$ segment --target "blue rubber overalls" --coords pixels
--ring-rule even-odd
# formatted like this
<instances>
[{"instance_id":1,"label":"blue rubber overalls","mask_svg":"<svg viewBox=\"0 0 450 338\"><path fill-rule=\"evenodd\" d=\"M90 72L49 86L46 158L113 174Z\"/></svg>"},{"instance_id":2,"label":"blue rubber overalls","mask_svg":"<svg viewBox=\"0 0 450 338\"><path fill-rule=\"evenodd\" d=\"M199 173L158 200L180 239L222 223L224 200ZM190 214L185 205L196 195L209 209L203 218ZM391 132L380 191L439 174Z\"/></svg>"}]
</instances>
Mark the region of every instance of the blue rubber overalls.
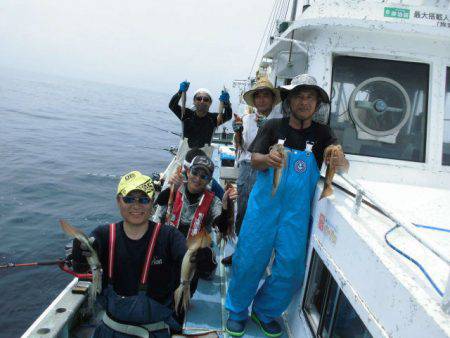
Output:
<instances>
[{"instance_id":1,"label":"blue rubber overalls","mask_svg":"<svg viewBox=\"0 0 450 338\"><path fill-rule=\"evenodd\" d=\"M311 149L304 151L286 148L289 152L286 166L283 170L281 181L275 196L271 196L274 168L263 171L258 171L257 179L250 196L236 250L233 256L232 274L226 300L226 307L230 312L230 319L240 321L246 320L248 316L248 308L253 300L253 310L260 320L267 323L280 316L289 304L294 293L301 285L305 271L311 204L320 174L315 157ZM263 276L274 249L275 255L272 272L257 293L258 285Z\"/></svg>"},{"instance_id":2,"label":"blue rubber overalls","mask_svg":"<svg viewBox=\"0 0 450 338\"><path fill-rule=\"evenodd\" d=\"M113 275L114 250L115 242L115 224L110 225L109 250L109 269L108 273L109 279L107 288L103 290L101 294L98 298L99 302L111 318L121 323L134 325L145 324L160 322L165 322L172 328L179 329L179 324L173 319L170 304L164 305L154 300L148 296L147 291L148 270L150 265L159 230L159 226L155 226L147 252L146 258L141 277L140 286L139 290L136 295L124 297L118 294L114 291L112 283ZM115 331L102 322L96 329L93 336L95 338L128 338L133 336ZM171 336L167 328L157 331L149 332L149 337L165 338ZM114 230L111 229L114 225Z\"/></svg>"}]
</instances>

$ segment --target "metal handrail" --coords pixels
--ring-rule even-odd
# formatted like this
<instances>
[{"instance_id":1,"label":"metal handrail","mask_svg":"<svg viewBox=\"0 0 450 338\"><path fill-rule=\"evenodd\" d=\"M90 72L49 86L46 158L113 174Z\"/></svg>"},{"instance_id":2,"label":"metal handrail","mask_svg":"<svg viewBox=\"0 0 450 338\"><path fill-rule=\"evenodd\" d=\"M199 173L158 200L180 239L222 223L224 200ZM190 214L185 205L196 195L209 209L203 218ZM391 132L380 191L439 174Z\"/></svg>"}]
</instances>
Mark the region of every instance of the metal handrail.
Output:
<instances>
[{"instance_id":1,"label":"metal handrail","mask_svg":"<svg viewBox=\"0 0 450 338\"><path fill-rule=\"evenodd\" d=\"M407 220L403 219L387 208L383 206L381 202L358 183L353 180L346 173L337 173L341 178L356 190L354 211L357 215L364 197L378 210L397 225L401 227L409 234L449 266L450 266L450 260L442 251L437 248L434 248L431 242L421 236L415 228L413 224ZM450 273L447 279L447 283L441 304L442 309L448 314L450 314Z\"/></svg>"},{"instance_id":2,"label":"metal handrail","mask_svg":"<svg viewBox=\"0 0 450 338\"><path fill-rule=\"evenodd\" d=\"M377 208L383 212L383 214L396 224L400 226L429 250L448 265L450 266L450 259L438 248L434 248L432 243L428 240L422 237L411 222L402 218L401 216L397 215L386 207L375 197L363 187L358 183L351 178L345 173L337 173L340 177L356 190L356 194L355 213L358 213L363 196L371 202Z\"/></svg>"}]
</instances>

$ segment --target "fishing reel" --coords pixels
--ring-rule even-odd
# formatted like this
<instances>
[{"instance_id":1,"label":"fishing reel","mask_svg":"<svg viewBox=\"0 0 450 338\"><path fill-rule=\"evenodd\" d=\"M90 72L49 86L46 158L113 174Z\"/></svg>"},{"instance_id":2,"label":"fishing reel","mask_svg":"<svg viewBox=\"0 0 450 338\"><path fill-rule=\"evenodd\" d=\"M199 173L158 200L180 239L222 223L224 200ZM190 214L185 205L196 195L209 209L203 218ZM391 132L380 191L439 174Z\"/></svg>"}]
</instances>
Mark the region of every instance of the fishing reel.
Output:
<instances>
[{"instance_id":1,"label":"fishing reel","mask_svg":"<svg viewBox=\"0 0 450 338\"><path fill-rule=\"evenodd\" d=\"M399 132L405 125L411 116L411 104L410 99L404 87L397 82L387 77L372 77L360 83L353 91L349 100L349 114L355 125L357 133L357 138L361 140L373 140L393 144L395 143Z\"/></svg>"}]
</instances>

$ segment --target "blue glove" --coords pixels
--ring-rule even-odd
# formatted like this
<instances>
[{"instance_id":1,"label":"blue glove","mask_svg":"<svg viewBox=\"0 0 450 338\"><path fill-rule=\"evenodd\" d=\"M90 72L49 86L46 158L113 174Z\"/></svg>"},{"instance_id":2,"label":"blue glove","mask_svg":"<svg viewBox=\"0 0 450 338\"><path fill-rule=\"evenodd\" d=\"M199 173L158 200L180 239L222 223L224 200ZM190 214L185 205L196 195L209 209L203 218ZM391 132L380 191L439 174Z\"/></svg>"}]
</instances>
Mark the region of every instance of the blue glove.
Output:
<instances>
[{"instance_id":1,"label":"blue glove","mask_svg":"<svg viewBox=\"0 0 450 338\"><path fill-rule=\"evenodd\" d=\"M220 101L227 104L230 102L230 97L229 93L223 90L222 90L221 94L219 98Z\"/></svg>"},{"instance_id":2,"label":"blue glove","mask_svg":"<svg viewBox=\"0 0 450 338\"><path fill-rule=\"evenodd\" d=\"M183 92L187 92L188 88L189 88L190 82L186 81L184 81L180 83L179 91Z\"/></svg>"},{"instance_id":3,"label":"blue glove","mask_svg":"<svg viewBox=\"0 0 450 338\"><path fill-rule=\"evenodd\" d=\"M232 126L234 132L239 132L243 131L243 126L242 122L237 122L234 120L233 119Z\"/></svg>"}]
</instances>

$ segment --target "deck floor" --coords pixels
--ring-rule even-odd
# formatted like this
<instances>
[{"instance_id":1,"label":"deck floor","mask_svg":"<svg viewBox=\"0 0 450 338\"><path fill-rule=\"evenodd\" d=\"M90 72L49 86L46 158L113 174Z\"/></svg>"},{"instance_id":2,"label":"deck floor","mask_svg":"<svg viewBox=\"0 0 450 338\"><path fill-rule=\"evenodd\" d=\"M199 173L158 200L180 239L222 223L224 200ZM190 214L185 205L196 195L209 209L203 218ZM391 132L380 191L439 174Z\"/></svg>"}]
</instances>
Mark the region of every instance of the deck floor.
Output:
<instances>
[{"instance_id":1,"label":"deck floor","mask_svg":"<svg viewBox=\"0 0 450 338\"><path fill-rule=\"evenodd\" d=\"M184 326L185 333L199 333L209 331L216 331L220 337L225 337L229 336L224 331L226 321L228 317L228 313L224 307L226 291L231 274L231 268L225 268L220 262L221 259L233 252L233 247L228 243L222 251L218 247L214 247L219 265L212 280L199 280L198 287L191 301L189 312L187 314ZM260 329L250 318L247 323L245 337L265 337ZM285 332L282 337L289 337ZM283 323L282 318L279 323Z\"/></svg>"}]
</instances>

